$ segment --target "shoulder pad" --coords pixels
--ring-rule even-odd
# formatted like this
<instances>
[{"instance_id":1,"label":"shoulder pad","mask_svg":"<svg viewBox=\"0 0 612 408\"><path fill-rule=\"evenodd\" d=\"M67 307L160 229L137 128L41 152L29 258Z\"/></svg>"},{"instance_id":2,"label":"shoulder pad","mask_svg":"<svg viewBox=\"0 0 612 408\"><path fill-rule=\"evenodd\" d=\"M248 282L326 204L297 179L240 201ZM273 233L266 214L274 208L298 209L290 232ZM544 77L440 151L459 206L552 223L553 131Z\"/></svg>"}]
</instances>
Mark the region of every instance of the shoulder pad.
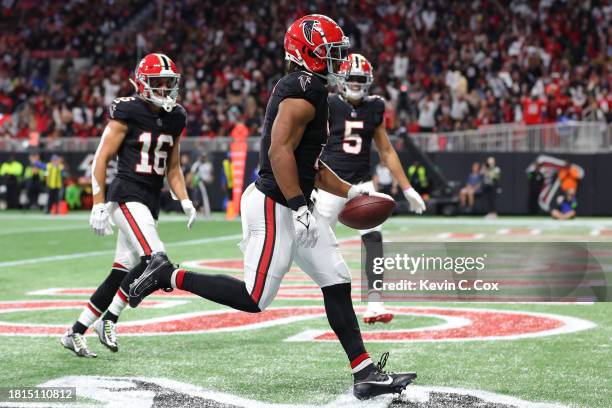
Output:
<instances>
[{"instance_id":1,"label":"shoulder pad","mask_svg":"<svg viewBox=\"0 0 612 408\"><path fill-rule=\"evenodd\" d=\"M111 104L109 110L110 118L116 120L125 121L129 119L134 113L136 108L135 103L137 101L137 97L131 96L133 97L124 97L116 98Z\"/></svg>"}]
</instances>

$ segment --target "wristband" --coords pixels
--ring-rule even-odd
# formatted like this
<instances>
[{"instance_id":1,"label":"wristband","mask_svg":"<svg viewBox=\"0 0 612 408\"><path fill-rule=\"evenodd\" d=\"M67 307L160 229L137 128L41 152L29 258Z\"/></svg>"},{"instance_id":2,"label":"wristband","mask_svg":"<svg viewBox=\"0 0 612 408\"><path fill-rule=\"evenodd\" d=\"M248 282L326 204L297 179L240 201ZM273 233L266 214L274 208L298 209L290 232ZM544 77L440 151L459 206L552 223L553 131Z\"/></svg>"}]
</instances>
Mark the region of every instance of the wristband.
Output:
<instances>
[{"instance_id":1,"label":"wristband","mask_svg":"<svg viewBox=\"0 0 612 408\"><path fill-rule=\"evenodd\" d=\"M294 211L297 211L300 207L308 205L307 204L306 200L303 195L299 195L288 200L287 201L288 206Z\"/></svg>"}]
</instances>

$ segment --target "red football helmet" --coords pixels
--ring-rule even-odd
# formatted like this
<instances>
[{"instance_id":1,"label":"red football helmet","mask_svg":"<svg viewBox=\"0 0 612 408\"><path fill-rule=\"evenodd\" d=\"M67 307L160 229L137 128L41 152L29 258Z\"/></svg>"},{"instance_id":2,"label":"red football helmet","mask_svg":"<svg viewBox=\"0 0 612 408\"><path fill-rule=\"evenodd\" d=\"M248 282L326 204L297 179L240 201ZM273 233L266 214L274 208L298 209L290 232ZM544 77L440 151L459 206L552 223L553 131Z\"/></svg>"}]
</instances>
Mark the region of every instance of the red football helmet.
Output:
<instances>
[{"instance_id":1,"label":"red football helmet","mask_svg":"<svg viewBox=\"0 0 612 408\"><path fill-rule=\"evenodd\" d=\"M138 65L135 71L135 78L130 80L135 87L138 95L143 99L169 112L174 108L178 96L180 75L174 63L170 58L163 54L157 53L153 53L145 56Z\"/></svg>"},{"instance_id":2,"label":"red football helmet","mask_svg":"<svg viewBox=\"0 0 612 408\"><path fill-rule=\"evenodd\" d=\"M300 18L292 23L286 32L284 41L285 59L293 62L307 70L325 78L332 85L337 83L340 65L347 60L349 41L338 24L327 16L316 14L312 14Z\"/></svg>"},{"instance_id":3,"label":"red football helmet","mask_svg":"<svg viewBox=\"0 0 612 408\"><path fill-rule=\"evenodd\" d=\"M350 100L359 101L366 96L373 81L373 68L369 61L361 54L351 53L348 58L348 61L343 63L340 68L340 72L343 74L339 83L339 89L344 98Z\"/></svg>"}]
</instances>

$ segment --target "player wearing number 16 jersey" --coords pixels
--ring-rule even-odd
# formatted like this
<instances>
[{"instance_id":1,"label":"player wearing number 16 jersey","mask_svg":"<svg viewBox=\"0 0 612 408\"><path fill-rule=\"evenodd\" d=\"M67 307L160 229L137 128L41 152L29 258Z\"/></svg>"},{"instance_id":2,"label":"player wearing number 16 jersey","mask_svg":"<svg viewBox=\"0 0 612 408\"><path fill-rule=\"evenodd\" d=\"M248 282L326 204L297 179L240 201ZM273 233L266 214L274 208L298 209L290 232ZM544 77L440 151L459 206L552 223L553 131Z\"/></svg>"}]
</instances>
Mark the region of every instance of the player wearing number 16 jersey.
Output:
<instances>
[{"instance_id":1,"label":"player wearing number 16 jersey","mask_svg":"<svg viewBox=\"0 0 612 408\"><path fill-rule=\"evenodd\" d=\"M118 228L116 252L111 272L97 289L73 326L61 339L62 345L82 357L95 357L95 353L90 352L83 336L88 327L92 325L101 342L112 351L118 351L115 325L120 314L126 305L129 283L141 274L153 252L164 252L164 246L158 235L156 227L159 210L159 199L165 176L176 197L180 200L185 213L189 216L188 227L192 226L196 212L187 195L185 184L179 161L179 139L186 122L186 113L183 107L176 103L180 76L173 61L163 54L148 54L138 65L133 82L137 95L114 100L110 108L110 121L103 133L92 167L92 184L94 196L94 203L89 224L97 235L111 235L113 222ZM105 193L107 162L118 156L118 174Z\"/></svg>"},{"instance_id":2,"label":"player wearing number 16 jersey","mask_svg":"<svg viewBox=\"0 0 612 408\"><path fill-rule=\"evenodd\" d=\"M330 129L330 137L323 151L321 158L339 177L370 192L375 191L371 176L370 160L371 144L375 142L382 162L391 172L400 185L413 211L420 213L425 209L425 205L419 194L412 188L404 172L399 159L389 140L383 121L385 105L381 97L368 95L369 88L373 81L372 66L366 58L359 54L349 54L349 60L342 65L341 70L344 74L339 84L340 94L332 94L328 97L330 113L329 121ZM394 314L384 308L379 294L373 287L374 279L381 279L372 273L372 265L373 259L382 255L382 244L381 225L372 229L359 231L366 250L366 272L369 290L368 307L363 317L365 323L388 322L392 320ZM333 228L336 224L338 215L348 200L319 189L316 199L316 206L319 213Z\"/></svg>"}]
</instances>

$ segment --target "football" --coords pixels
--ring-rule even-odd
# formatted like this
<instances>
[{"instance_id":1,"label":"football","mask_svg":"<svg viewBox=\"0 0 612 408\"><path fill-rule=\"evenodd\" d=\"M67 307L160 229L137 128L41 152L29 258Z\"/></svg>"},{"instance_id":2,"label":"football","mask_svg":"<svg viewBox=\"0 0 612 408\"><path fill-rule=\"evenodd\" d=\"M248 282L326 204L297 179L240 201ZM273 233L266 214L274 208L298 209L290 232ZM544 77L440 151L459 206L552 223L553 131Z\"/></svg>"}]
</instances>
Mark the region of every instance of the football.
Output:
<instances>
[{"instance_id":1,"label":"football","mask_svg":"<svg viewBox=\"0 0 612 408\"><path fill-rule=\"evenodd\" d=\"M348 201L338 216L338 220L343 224L351 228L360 230L373 228L383 223L392 213L396 204L394 200L388 196L376 195L360 195Z\"/></svg>"}]
</instances>

